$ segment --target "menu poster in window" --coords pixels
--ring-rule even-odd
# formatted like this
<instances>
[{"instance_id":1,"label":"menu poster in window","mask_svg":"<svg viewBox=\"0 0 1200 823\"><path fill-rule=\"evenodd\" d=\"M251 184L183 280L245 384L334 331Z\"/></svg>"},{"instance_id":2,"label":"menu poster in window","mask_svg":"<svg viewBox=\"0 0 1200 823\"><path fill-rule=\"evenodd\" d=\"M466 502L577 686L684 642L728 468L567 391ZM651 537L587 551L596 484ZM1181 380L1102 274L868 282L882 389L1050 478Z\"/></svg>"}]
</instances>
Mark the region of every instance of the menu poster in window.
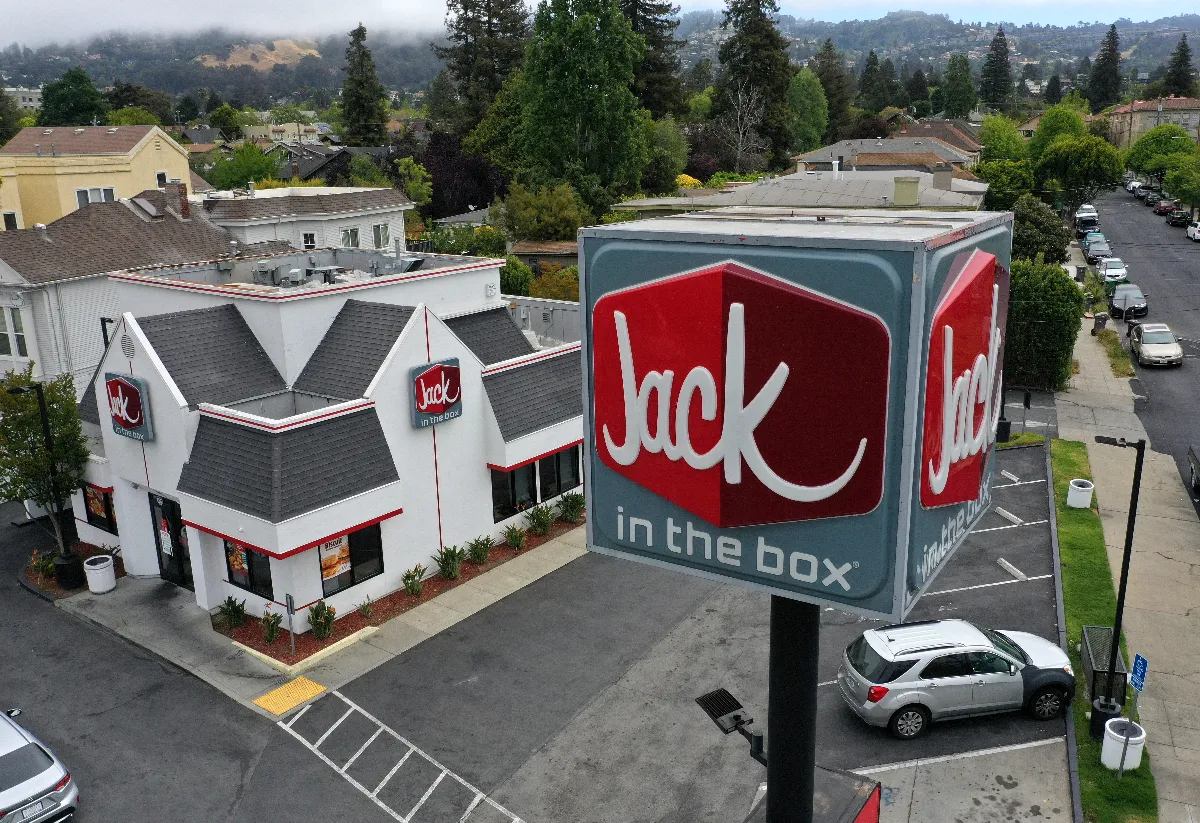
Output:
<instances>
[{"instance_id":1,"label":"menu poster in window","mask_svg":"<svg viewBox=\"0 0 1200 823\"><path fill-rule=\"evenodd\" d=\"M89 515L103 519L107 519L107 510L104 498L104 493L92 486L88 485L84 487L84 494L86 506Z\"/></svg>"},{"instance_id":2,"label":"menu poster in window","mask_svg":"<svg viewBox=\"0 0 1200 823\"><path fill-rule=\"evenodd\" d=\"M230 574L239 577L244 577L248 576L248 565L246 549L241 545L231 541L226 541L226 549Z\"/></svg>"},{"instance_id":3,"label":"menu poster in window","mask_svg":"<svg viewBox=\"0 0 1200 823\"><path fill-rule=\"evenodd\" d=\"M348 536L342 536L321 544L319 549L322 580L330 580L350 571L351 567L350 550Z\"/></svg>"},{"instance_id":4,"label":"menu poster in window","mask_svg":"<svg viewBox=\"0 0 1200 823\"><path fill-rule=\"evenodd\" d=\"M158 531L162 553L166 555L174 555L174 545L172 539L170 526L165 516L158 517Z\"/></svg>"}]
</instances>

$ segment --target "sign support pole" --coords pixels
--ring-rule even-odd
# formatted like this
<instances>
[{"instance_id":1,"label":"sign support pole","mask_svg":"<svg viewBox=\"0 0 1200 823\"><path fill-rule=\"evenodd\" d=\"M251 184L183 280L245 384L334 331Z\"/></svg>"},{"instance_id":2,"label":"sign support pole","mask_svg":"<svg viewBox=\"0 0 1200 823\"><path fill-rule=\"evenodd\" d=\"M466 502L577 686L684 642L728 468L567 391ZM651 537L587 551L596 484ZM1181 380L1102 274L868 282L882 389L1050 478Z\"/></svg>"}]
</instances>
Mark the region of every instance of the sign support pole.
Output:
<instances>
[{"instance_id":1,"label":"sign support pole","mask_svg":"<svg viewBox=\"0 0 1200 823\"><path fill-rule=\"evenodd\" d=\"M819 637L821 608L816 605L776 595L771 597L768 717L767 724L768 737L766 823L812 823L816 760L815 756Z\"/></svg>"}]
</instances>

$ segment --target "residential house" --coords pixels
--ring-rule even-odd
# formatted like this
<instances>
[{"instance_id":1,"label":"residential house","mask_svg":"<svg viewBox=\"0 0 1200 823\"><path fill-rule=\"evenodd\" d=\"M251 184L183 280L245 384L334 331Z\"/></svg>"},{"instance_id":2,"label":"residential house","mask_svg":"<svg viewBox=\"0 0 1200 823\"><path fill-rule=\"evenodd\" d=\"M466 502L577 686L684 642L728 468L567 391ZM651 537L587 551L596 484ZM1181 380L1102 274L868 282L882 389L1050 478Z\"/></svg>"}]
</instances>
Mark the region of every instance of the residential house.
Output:
<instances>
[{"instance_id":1,"label":"residential house","mask_svg":"<svg viewBox=\"0 0 1200 823\"><path fill-rule=\"evenodd\" d=\"M222 142L224 138L220 130L214 127L206 125L195 125L186 127L182 129L182 136L192 143L199 144L213 144Z\"/></svg>"},{"instance_id":2,"label":"residential house","mask_svg":"<svg viewBox=\"0 0 1200 823\"><path fill-rule=\"evenodd\" d=\"M387 147L350 147L320 143L314 144L280 143L270 148L267 152L278 158L280 178L287 179L297 177L304 181L321 180L332 186L343 186L348 184L350 176L350 162L356 156L367 156L379 163L388 156Z\"/></svg>"},{"instance_id":3,"label":"residential house","mask_svg":"<svg viewBox=\"0 0 1200 823\"><path fill-rule=\"evenodd\" d=\"M27 228L52 222L89 203L110 202L131 197L147 189L164 188L170 181L183 181L190 191L190 172L187 151L157 126L30 127L23 129L0 149L0 209L4 230Z\"/></svg>"},{"instance_id":4,"label":"residential house","mask_svg":"<svg viewBox=\"0 0 1200 823\"><path fill-rule=\"evenodd\" d=\"M1017 127L1018 132L1027 139L1032 138L1037 129L1043 114L1039 113L1019 124Z\"/></svg>"},{"instance_id":5,"label":"residential house","mask_svg":"<svg viewBox=\"0 0 1200 823\"><path fill-rule=\"evenodd\" d=\"M26 111L37 111L41 109L42 95L42 87L33 88L19 87L4 87L3 92L14 100L20 109Z\"/></svg>"},{"instance_id":6,"label":"residential house","mask_svg":"<svg viewBox=\"0 0 1200 823\"><path fill-rule=\"evenodd\" d=\"M449 227L464 226L479 227L487 224L490 213L490 207L484 207L470 210L464 213L438 218L433 221L436 227Z\"/></svg>"},{"instance_id":7,"label":"residential house","mask_svg":"<svg viewBox=\"0 0 1200 823\"><path fill-rule=\"evenodd\" d=\"M243 136L247 139L267 139L278 142L301 143L320 143L320 135L316 124L293 123L267 124L242 127Z\"/></svg>"},{"instance_id":8,"label":"residential house","mask_svg":"<svg viewBox=\"0 0 1200 823\"><path fill-rule=\"evenodd\" d=\"M910 123L903 123L899 131L889 135L892 140L908 138L924 140L931 138L938 140L968 155L971 159L965 164L968 168L978 162L982 145L968 130L952 121L940 120L923 120Z\"/></svg>"},{"instance_id":9,"label":"residential house","mask_svg":"<svg viewBox=\"0 0 1200 823\"><path fill-rule=\"evenodd\" d=\"M511 245L510 254L516 257L534 270L536 276L544 264L556 264L564 268L578 265L578 241L538 241L524 240L515 242Z\"/></svg>"},{"instance_id":10,"label":"residential house","mask_svg":"<svg viewBox=\"0 0 1200 823\"><path fill-rule=\"evenodd\" d=\"M978 153L973 155L952 146L936 137L895 136L887 138L845 140L802 154L796 158L799 170L829 171L835 168L853 170L860 165L860 158L870 154L924 154L931 153L937 156L938 160L960 168L968 168L978 160ZM868 165L870 161L863 160L861 165Z\"/></svg>"},{"instance_id":11,"label":"residential house","mask_svg":"<svg viewBox=\"0 0 1200 823\"><path fill-rule=\"evenodd\" d=\"M1151 128L1168 123L1180 126L1195 138L1200 137L1200 99L1169 96L1150 100L1136 100L1129 104L1116 107L1108 116L1110 124L1110 137L1118 148L1127 149Z\"/></svg>"},{"instance_id":12,"label":"residential house","mask_svg":"<svg viewBox=\"0 0 1200 823\"><path fill-rule=\"evenodd\" d=\"M405 212L413 208L411 201L399 190L391 188L288 187L243 193L211 192L205 197L192 197L194 208L203 212L207 220L228 231L233 239L243 244L278 241L300 250L335 247L387 250L401 247L405 237Z\"/></svg>"}]
</instances>

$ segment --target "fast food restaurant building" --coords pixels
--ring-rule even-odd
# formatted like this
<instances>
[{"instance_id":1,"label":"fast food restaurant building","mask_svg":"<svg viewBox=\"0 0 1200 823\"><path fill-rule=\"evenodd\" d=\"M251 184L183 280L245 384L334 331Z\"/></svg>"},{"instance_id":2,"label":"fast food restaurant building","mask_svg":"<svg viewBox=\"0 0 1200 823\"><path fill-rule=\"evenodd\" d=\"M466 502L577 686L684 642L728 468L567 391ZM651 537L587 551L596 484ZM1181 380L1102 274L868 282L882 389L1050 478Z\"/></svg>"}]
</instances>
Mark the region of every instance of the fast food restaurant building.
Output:
<instances>
[{"instance_id":1,"label":"fast food restaurant building","mask_svg":"<svg viewBox=\"0 0 1200 823\"><path fill-rule=\"evenodd\" d=\"M403 573L419 563L431 568L436 550L485 534L497 538L530 504L552 501L581 483L582 406L579 343L538 351L517 327L499 293L499 260L432 255L415 258L351 249L329 249L143 269L112 275L121 307L105 355L80 405L93 450L86 486L73 501L82 540L120 545L128 574L157 577L194 591L198 606L211 611L229 595L246 600L249 612L281 611L289 593L296 603L296 629L308 630L306 607L323 598L342 616L366 600L399 590Z\"/></svg>"}]
</instances>

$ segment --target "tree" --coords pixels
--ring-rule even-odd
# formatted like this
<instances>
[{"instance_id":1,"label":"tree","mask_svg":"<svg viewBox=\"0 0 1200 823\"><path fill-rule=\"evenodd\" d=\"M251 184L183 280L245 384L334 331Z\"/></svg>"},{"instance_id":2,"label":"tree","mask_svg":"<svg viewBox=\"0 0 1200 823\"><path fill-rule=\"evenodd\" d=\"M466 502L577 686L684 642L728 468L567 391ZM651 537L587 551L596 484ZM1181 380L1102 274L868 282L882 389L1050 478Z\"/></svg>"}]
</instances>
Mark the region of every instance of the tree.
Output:
<instances>
[{"instance_id":1,"label":"tree","mask_svg":"<svg viewBox=\"0 0 1200 823\"><path fill-rule=\"evenodd\" d=\"M823 136L828 126L829 115L828 106L821 82L815 73L809 68L805 68L794 74L789 87L789 103L793 117L792 133L794 137L793 150L800 152L806 152L821 146Z\"/></svg>"},{"instance_id":2,"label":"tree","mask_svg":"<svg viewBox=\"0 0 1200 823\"><path fill-rule=\"evenodd\" d=\"M878 57L873 49L868 54L861 74L858 81L858 105L873 115L877 113L888 104L887 92L882 86Z\"/></svg>"},{"instance_id":3,"label":"tree","mask_svg":"<svg viewBox=\"0 0 1200 823\"><path fill-rule=\"evenodd\" d=\"M0 147L8 142L21 128L19 124L23 114L16 101L0 88Z\"/></svg>"},{"instance_id":4,"label":"tree","mask_svg":"<svg viewBox=\"0 0 1200 823\"><path fill-rule=\"evenodd\" d=\"M433 194L433 179L424 166L410 156L394 161L397 170L398 186L405 194L419 209L423 209L431 202Z\"/></svg>"},{"instance_id":5,"label":"tree","mask_svg":"<svg viewBox=\"0 0 1200 823\"><path fill-rule=\"evenodd\" d=\"M1021 197L1030 193L1035 182L1032 167L1027 160L998 159L981 161L974 167L973 172L989 184L983 203L985 209L1005 211L1013 209L1014 203Z\"/></svg>"},{"instance_id":6,"label":"tree","mask_svg":"<svg viewBox=\"0 0 1200 823\"><path fill-rule=\"evenodd\" d=\"M911 76L905 86L911 102L915 104L919 101L927 101L929 97L929 86L927 78L922 69L918 68Z\"/></svg>"},{"instance_id":7,"label":"tree","mask_svg":"<svg viewBox=\"0 0 1200 823\"><path fill-rule=\"evenodd\" d=\"M288 123L305 124L311 123L312 119L303 113L298 105L288 103L273 106L270 110L269 118L271 123L277 125Z\"/></svg>"},{"instance_id":8,"label":"tree","mask_svg":"<svg viewBox=\"0 0 1200 823\"><path fill-rule=\"evenodd\" d=\"M673 35L679 24L679 7L668 0L619 0L622 12L628 20L633 31L644 39L646 48L643 57L636 67L633 89L643 108L647 109L656 120L682 111L684 100L683 86L678 76L680 62L677 53L680 42Z\"/></svg>"},{"instance_id":9,"label":"tree","mask_svg":"<svg viewBox=\"0 0 1200 823\"><path fill-rule=\"evenodd\" d=\"M1073 213L1079 205L1092 201L1100 191L1114 188L1120 181L1123 166L1120 152L1109 143L1101 138L1090 135L1072 138L1062 137L1050 144L1042 153L1037 166L1038 179L1043 188L1049 188L1046 184L1052 181L1061 187L1063 205Z\"/></svg>"},{"instance_id":10,"label":"tree","mask_svg":"<svg viewBox=\"0 0 1200 823\"><path fill-rule=\"evenodd\" d=\"M1019 161L1028 158L1028 146L1026 140L1017 129L1017 124L1012 120L1002 115L989 115L984 117L980 132L979 141L982 146L981 160L988 161L1000 160Z\"/></svg>"},{"instance_id":11,"label":"tree","mask_svg":"<svg viewBox=\"0 0 1200 823\"><path fill-rule=\"evenodd\" d=\"M162 122L152 111L136 106L129 106L109 113L107 120L109 126L125 126L146 125L161 126Z\"/></svg>"},{"instance_id":12,"label":"tree","mask_svg":"<svg viewBox=\"0 0 1200 823\"><path fill-rule=\"evenodd\" d=\"M615 0L542 0L536 13L524 70L520 134L524 157L523 167L545 181L569 180L599 212L602 191L635 191L648 155L637 100L631 90L635 68L642 56L643 44L620 11Z\"/></svg>"},{"instance_id":13,"label":"tree","mask_svg":"<svg viewBox=\"0 0 1200 823\"><path fill-rule=\"evenodd\" d=\"M462 102L448 70L443 70L435 76L426 94L426 102L429 118L435 130L442 131L457 132L466 113L466 107Z\"/></svg>"},{"instance_id":14,"label":"tree","mask_svg":"<svg viewBox=\"0 0 1200 823\"><path fill-rule=\"evenodd\" d=\"M828 123L823 140L826 144L836 142L840 133L848 124L851 118L850 109L853 93L842 55L834 46L831 39L827 38L816 56L816 73L821 83L827 103L828 111Z\"/></svg>"},{"instance_id":15,"label":"tree","mask_svg":"<svg viewBox=\"0 0 1200 823\"><path fill-rule=\"evenodd\" d=\"M177 107L177 117L179 122L185 124L199 118L200 114L199 108L195 98L190 95L186 95L181 98Z\"/></svg>"},{"instance_id":16,"label":"tree","mask_svg":"<svg viewBox=\"0 0 1200 823\"><path fill-rule=\"evenodd\" d=\"M38 126L85 126L106 122L107 106L101 93L95 86L86 71L81 66L67 70L59 80L46 84L43 88L42 106L38 115Z\"/></svg>"},{"instance_id":17,"label":"tree","mask_svg":"<svg viewBox=\"0 0 1200 823\"><path fill-rule=\"evenodd\" d=\"M1048 80L1044 90L1044 101L1049 106L1053 106L1059 104L1062 99L1062 88L1060 78L1058 74L1054 74Z\"/></svg>"},{"instance_id":18,"label":"tree","mask_svg":"<svg viewBox=\"0 0 1200 823\"><path fill-rule=\"evenodd\" d=\"M909 100L906 90L898 78L894 63L891 58L885 58L880 65L880 72L881 84L887 97L888 105L899 109L907 108Z\"/></svg>"},{"instance_id":19,"label":"tree","mask_svg":"<svg viewBox=\"0 0 1200 823\"><path fill-rule=\"evenodd\" d=\"M175 116L170 95L135 83L124 82L117 80L111 88L103 94L109 109L115 111L125 108L134 107L149 111L158 119L157 125L175 123Z\"/></svg>"},{"instance_id":20,"label":"tree","mask_svg":"<svg viewBox=\"0 0 1200 823\"><path fill-rule=\"evenodd\" d=\"M760 133L765 107L759 90L747 84L735 89L730 96L727 110L713 122L716 135L731 155L734 170L739 173L762 168L765 153L771 145Z\"/></svg>"},{"instance_id":21,"label":"tree","mask_svg":"<svg viewBox=\"0 0 1200 823\"><path fill-rule=\"evenodd\" d=\"M1130 148L1126 157L1126 166L1136 172L1149 173L1150 165L1155 157L1177 154L1194 154L1198 147L1186 129L1174 124L1164 124L1153 128L1140 137Z\"/></svg>"},{"instance_id":22,"label":"tree","mask_svg":"<svg viewBox=\"0 0 1200 823\"><path fill-rule=\"evenodd\" d=\"M995 109L1002 109L1008 102L1012 92L1013 83L1008 44L1003 27L999 27L991 42L990 48L982 69L979 90L979 96L987 105Z\"/></svg>"},{"instance_id":23,"label":"tree","mask_svg":"<svg viewBox=\"0 0 1200 823\"><path fill-rule=\"evenodd\" d=\"M579 298L579 276L577 266L571 266L566 268L543 265L543 272L531 282L529 288L530 297L578 302Z\"/></svg>"},{"instance_id":24,"label":"tree","mask_svg":"<svg viewBox=\"0 0 1200 823\"><path fill-rule=\"evenodd\" d=\"M1163 91L1165 95L1173 95L1179 97L1194 97L1196 93L1196 81L1192 63L1191 53L1186 34L1183 34L1171 56L1166 73L1163 79Z\"/></svg>"},{"instance_id":25,"label":"tree","mask_svg":"<svg viewBox=\"0 0 1200 823\"><path fill-rule=\"evenodd\" d=\"M1028 146L1030 159L1036 164L1040 159L1045 149L1053 142L1061 137L1078 137L1086 134L1086 125L1081 115L1069 105L1059 104L1045 111L1040 119L1039 124Z\"/></svg>"},{"instance_id":26,"label":"tree","mask_svg":"<svg viewBox=\"0 0 1200 823\"><path fill-rule=\"evenodd\" d=\"M83 484L89 457L89 450L77 408L73 377L68 373L43 384L53 448L53 454L47 454L42 418L36 393L13 395L0 390L0 496L6 500L32 501L42 508L53 511L57 504L69 506L70 495ZM9 371L5 377L5 388L28 387L34 384L32 363L22 371ZM50 517L59 553L65 550L63 525L56 517ZM55 471L54 483L50 478L51 463Z\"/></svg>"},{"instance_id":27,"label":"tree","mask_svg":"<svg viewBox=\"0 0 1200 823\"><path fill-rule=\"evenodd\" d=\"M1091 69L1088 88L1088 97L1091 103L1092 113L1097 113L1119 102L1121 84L1119 39L1115 22L1110 28L1103 41L1098 55Z\"/></svg>"},{"instance_id":28,"label":"tree","mask_svg":"<svg viewBox=\"0 0 1200 823\"><path fill-rule=\"evenodd\" d=\"M500 270L500 290L503 295L518 296L529 296L529 289L534 276L531 268L523 263L518 257L508 256L505 264Z\"/></svg>"},{"instance_id":29,"label":"tree","mask_svg":"<svg viewBox=\"0 0 1200 823\"><path fill-rule=\"evenodd\" d=\"M647 134L646 139L649 151L649 159L642 173L641 182L643 190L650 194L674 194L677 190L676 178L682 173L687 163L689 152L687 139L679 125L669 115L663 119L656 122L647 117L645 125Z\"/></svg>"},{"instance_id":30,"label":"tree","mask_svg":"<svg viewBox=\"0 0 1200 823\"><path fill-rule=\"evenodd\" d=\"M447 0L446 25L448 46L434 46L433 50L445 63L462 103L459 125L468 130L481 122L491 104L508 78L521 67L530 30L528 10L522 0Z\"/></svg>"},{"instance_id":31,"label":"tree","mask_svg":"<svg viewBox=\"0 0 1200 823\"><path fill-rule=\"evenodd\" d=\"M1195 156L1179 155L1179 161L1173 164L1173 168L1167 171L1164 180L1164 185L1184 202L1193 208L1200 205L1200 159Z\"/></svg>"},{"instance_id":32,"label":"tree","mask_svg":"<svg viewBox=\"0 0 1200 823\"><path fill-rule=\"evenodd\" d=\"M525 82L523 71L516 71L508 78L482 121L463 140L462 148L468 154L483 158L504 175L510 177L514 176L526 165L525 152L521 131L524 114Z\"/></svg>"},{"instance_id":33,"label":"tree","mask_svg":"<svg viewBox=\"0 0 1200 823\"><path fill-rule=\"evenodd\" d=\"M206 114L210 114L222 106L224 102L220 96L214 92L208 91L204 99L204 110Z\"/></svg>"},{"instance_id":34,"label":"tree","mask_svg":"<svg viewBox=\"0 0 1200 823\"><path fill-rule=\"evenodd\" d=\"M227 140L235 140L241 137L241 127L244 121L244 115L228 104L224 104L208 114L209 124L220 131Z\"/></svg>"},{"instance_id":35,"label":"tree","mask_svg":"<svg viewBox=\"0 0 1200 823\"><path fill-rule=\"evenodd\" d=\"M567 184L534 188L515 183L510 187L507 199L494 205L492 211L493 220L498 218L509 237L515 240L574 240L579 227L591 222L592 215L577 193Z\"/></svg>"},{"instance_id":36,"label":"tree","mask_svg":"<svg viewBox=\"0 0 1200 823\"><path fill-rule=\"evenodd\" d=\"M945 102L945 114L947 118L956 119L967 117L975 107L977 99L969 62L965 54L955 54L950 57L944 84Z\"/></svg>"},{"instance_id":37,"label":"tree","mask_svg":"<svg viewBox=\"0 0 1200 823\"><path fill-rule=\"evenodd\" d=\"M391 181L373 158L367 155L358 154L351 157L348 167L347 175L351 186L362 187L391 188Z\"/></svg>"},{"instance_id":38,"label":"tree","mask_svg":"<svg viewBox=\"0 0 1200 823\"><path fill-rule=\"evenodd\" d=\"M1030 193L1026 193L1015 200L1011 208L1014 213L1013 244L1012 257L1016 259L1034 260L1040 256L1046 263L1066 263L1069 259L1068 247L1072 239L1071 232L1051 207Z\"/></svg>"},{"instance_id":39,"label":"tree","mask_svg":"<svg viewBox=\"0 0 1200 823\"><path fill-rule=\"evenodd\" d=\"M347 145L366 146L381 146L387 143L386 125L389 119L389 106L387 92L377 75L374 60L370 50L365 44L366 28L361 24L350 33L350 41L346 51L346 75L342 91L343 121L342 138Z\"/></svg>"},{"instance_id":40,"label":"tree","mask_svg":"<svg viewBox=\"0 0 1200 823\"><path fill-rule=\"evenodd\" d=\"M275 177L278 171L276 161L265 154L259 146L253 143L246 143L234 149L227 158L219 159L214 165L207 179L216 188L225 190L246 187L249 182Z\"/></svg>"},{"instance_id":41,"label":"tree","mask_svg":"<svg viewBox=\"0 0 1200 823\"><path fill-rule=\"evenodd\" d=\"M1064 386L1071 375L1073 351L1082 321L1083 305L1082 292L1060 266L1042 260L1014 259L1011 269L1009 308L1005 338L1005 378L1009 385L1056 390Z\"/></svg>"},{"instance_id":42,"label":"tree","mask_svg":"<svg viewBox=\"0 0 1200 823\"><path fill-rule=\"evenodd\" d=\"M685 92L692 94L699 93L713 84L714 76L713 63L711 58L705 57L695 63L685 74L683 78L683 85Z\"/></svg>"},{"instance_id":43,"label":"tree","mask_svg":"<svg viewBox=\"0 0 1200 823\"><path fill-rule=\"evenodd\" d=\"M769 165L782 169L791 163L792 123L788 92L793 69L788 56L789 41L780 33L775 18L778 13L777 0L728 0L721 27L732 29L732 35L722 43L718 51L721 70L716 86L713 115L720 116L733 108L735 96L754 89L761 101L762 117L758 130L770 146Z\"/></svg>"}]
</instances>

